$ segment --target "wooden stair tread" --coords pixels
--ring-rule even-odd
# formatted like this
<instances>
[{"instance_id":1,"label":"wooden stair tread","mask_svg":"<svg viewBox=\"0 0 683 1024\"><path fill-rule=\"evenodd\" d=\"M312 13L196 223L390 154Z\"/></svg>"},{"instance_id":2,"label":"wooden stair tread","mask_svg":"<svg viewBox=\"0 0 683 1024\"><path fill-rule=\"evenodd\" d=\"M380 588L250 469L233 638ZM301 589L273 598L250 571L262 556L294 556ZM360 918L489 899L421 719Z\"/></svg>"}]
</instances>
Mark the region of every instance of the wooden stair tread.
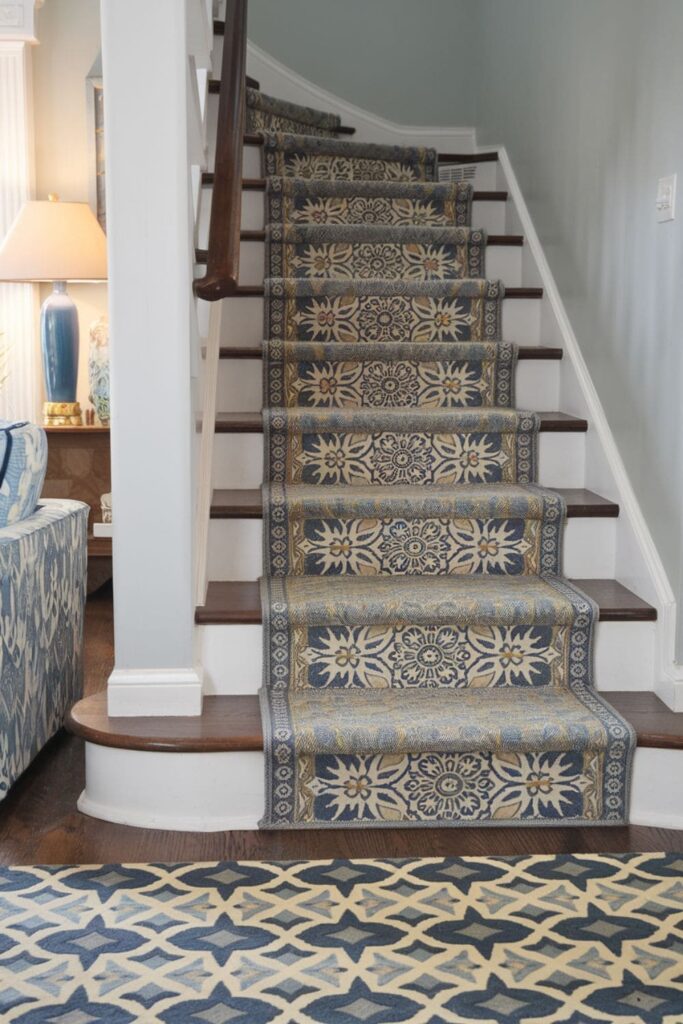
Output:
<instances>
[{"instance_id":1,"label":"wooden stair tread","mask_svg":"<svg viewBox=\"0 0 683 1024\"><path fill-rule=\"evenodd\" d=\"M263 750L263 736L257 695L204 697L203 715L195 717L166 717L110 718L107 714L106 693L99 693L79 701L70 712L66 723L69 730L89 742L110 747L161 752L192 753L259 751ZM602 694L636 729L638 746L671 749L683 749L683 713L674 713L651 691L613 691Z\"/></svg>"},{"instance_id":2,"label":"wooden stair tread","mask_svg":"<svg viewBox=\"0 0 683 1024\"><path fill-rule=\"evenodd\" d=\"M510 300L525 299L541 299L543 296L543 287L512 287L505 289L505 294L502 301ZM264 285L240 285L232 297L238 298L251 297L263 297L265 293Z\"/></svg>"},{"instance_id":3,"label":"wooden stair tread","mask_svg":"<svg viewBox=\"0 0 683 1024\"><path fill-rule=\"evenodd\" d=\"M524 237L521 235L488 235L487 240L487 246L498 247L521 247L524 243ZM264 243L266 239L266 234L265 230L242 230L240 233L240 241L247 242ZM208 250L203 248L195 248L195 262L199 264L206 263L208 255Z\"/></svg>"},{"instance_id":4,"label":"wooden stair tread","mask_svg":"<svg viewBox=\"0 0 683 1024\"><path fill-rule=\"evenodd\" d=\"M563 356L563 349L559 347L540 346L518 346L518 359L523 360L561 360ZM240 346L233 345L221 347L219 353L220 359L247 359L260 360L264 356L261 344Z\"/></svg>"},{"instance_id":5,"label":"wooden stair tread","mask_svg":"<svg viewBox=\"0 0 683 1024\"><path fill-rule=\"evenodd\" d=\"M206 604L195 609L195 622L200 625L219 624L260 624L262 620L258 581L211 581L208 586ZM603 579L579 580L573 581L598 604L600 621L656 621L657 610L615 580Z\"/></svg>"},{"instance_id":6,"label":"wooden stair tread","mask_svg":"<svg viewBox=\"0 0 683 1024\"><path fill-rule=\"evenodd\" d=\"M216 489L213 493L211 508L211 519L261 519L263 514L261 489ZM589 517L616 518L619 514L619 505L586 489L564 489L554 488L566 501L568 518L585 518Z\"/></svg>"},{"instance_id":7,"label":"wooden stair tread","mask_svg":"<svg viewBox=\"0 0 683 1024\"><path fill-rule=\"evenodd\" d=\"M474 190L472 194L473 201L478 202L484 201L501 202L506 202L508 198L508 192L505 190ZM243 190L261 191L265 191L266 185L266 178L243 178L242 183ZM214 176L213 172L203 172L202 177L202 187L212 187L214 182Z\"/></svg>"},{"instance_id":8,"label":"wooden stair tread","mask_svg":"<svg viewBox=\"0 0 683 1024\"><path fill-rule=\"evenodd\" d=\"M215 428L217 433L263 433L262 412L222 412L217 414ZM540 421L540 432L585 432L588 428L587 420L564 413L552 411L539 411Z\"/></svg>"},{"instance_id":9,"label":"wooden stair tread","mask_svg":"<svg viewBox=\"0 0 683 1024\"><path fill-rule=\"evenodd\" d=\"M497 162L499 158L497 150L478 153L438 153L438 159L440 164L448 165L455 164L472 164L492 162ZM243 145L260 147L263 143L262 137L258 134L244 134ZM339 134L351 134L355 133L355 129L351 129L346 126L342 125L339 130Z\"/></svg>"}]
</instances>

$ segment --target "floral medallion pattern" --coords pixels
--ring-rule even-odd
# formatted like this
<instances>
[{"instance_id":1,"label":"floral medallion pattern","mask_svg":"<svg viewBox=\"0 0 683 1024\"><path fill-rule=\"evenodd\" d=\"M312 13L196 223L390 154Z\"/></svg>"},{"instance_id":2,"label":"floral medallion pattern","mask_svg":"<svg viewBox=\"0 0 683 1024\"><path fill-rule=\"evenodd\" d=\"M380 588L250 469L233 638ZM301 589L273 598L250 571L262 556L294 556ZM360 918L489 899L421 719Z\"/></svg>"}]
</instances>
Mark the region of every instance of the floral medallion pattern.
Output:
<instances>
[{"instance_id":1,"label":"floral medallion pattern","mask_svg":"<svg viewBox=\"0 0 683 1024\"><path fill-rule=\"evenodd\" d=\"M352 225L348 227L300 227L285 229L272 224L267 231L266 258L266 274L272 278L296 277L302 279L349 280L361 279L418 281L439 281L485 277L486 232L462 228L426 228L418 230Z\"/></svg>"},{"instance_id":2,"label":"floral medallion pattern","mask_svg":"<svg viewBox=\"0 0 683 1024\"><path fill-rule=\"evenodd\" d=\"M275 484L264 489L267 573L277 576L362 575L540 574L557 575L559 571L560 540L564 519L564 504L555 492L509 485L487 488L462 485L458 489L435 487L421 503L410 494L410 488L396 486L388 496L382 489L360 485L350 488L331 485L323 490L308 485L287 487Z\"/></svg>"},{"instance_id":3,"label":"floral medallion pattern","mask_svg":"<svg viewBox=\"0 0 683 1024\"><path fill-rule=\"evenodd\" d=\"M270 176L266 186L267 220L268 225L316 226L327 225L369 225L403 227L467 227L471 221L472 186L468 183L365 181L310 180Z\"/></svg>"},{"instance_id":4,"label":"floral medallion pattern","mask_svg":"<svg viewBox=\"0 0 683 1024\"><path fill-rule=\"evenodd\" d=\"M514 408L517 347L502 340L504 285L485 278L486 234L471 227L472 186L436 182L437 160L434 151L353 143L323 137L265 134L263 153L266 194L266 270L264 314L264 575L261 586L264 630L264 686L261 699L266 765L265 828L503 824L623 823L627 818L634 731L594 689L593 650L597 606L561 575L565 505L559 494L537 486L540 416Z\"/></svg>"},{"instance_id":5,"label":"floral medallion pattern","mask_svg":"<svg viewBox=\"0 0 683 1024\"><path fill-rule=\"evenodd\" d=\"M320 626L297 629L292 649L291 684L293 689L359 689L455 687L459 688L557 686L567 685L568 673L566 650L568 644L567 627L563 625L538 626L534 625L495 626L486 624L466 627L452 623L402 626Z\"/></svg>"},{"instance_id":6,"label":"floral medallion pattern","mask_svg":"<svg viewBox=\"0 0 683 1024\"><path fill-rule=\"evenodd\" d=\"M510 820L542 823L560 818L594 820L600 817L598 777L603 765L599 756L577 752L513 753L465 752L392 756L388 755L342 756L320 755L313 759L304 755L299 758L298 771L301 782L299 810L301 822L320 820L342 824L380 822L397 824L430 821L463 824L485 820L503 823Z\"/></svg>"},{"instance_id":7,"label":"floral medallion pattern","mask_svg":"<svg viewBox=\"0 0 683 1024\"><path fill-rule=\"evenodd\" d=\"M349 283L342 280L271 279L266 281L266 321L270 338L277 340L293 340L329 343L379 342L384 343L437 343L497 340L500 330L500 312L504 289L499 281L472 280L436 282L401 282L366 280Z\"/></svg>"},{"instance_id":8,"label":"floral medallion pattern","mask_svg":"<svg viewBox=\"0 0 683 1024\"><path fill-rule=\"evenodd\" d=\"M428 409L490 407L508 407L514 405L514 373L517 357L516 346L505 343L460 343L455 347L449 344L411 344L408 349L403 343L336 343L284 342L266 341L268 374L264 384L270 407L341 408L424 408Z\"/></svg>"},{"instance_id":9,"label":"floral medallion pattern","mask_svg":"<svg viewBox=\"0 0 683 1024\"><path fill-rule=\"evenodd\" d=\"M436 177L438 158L436 150L417 147L388 146L348 142L305 135L296 135L266 132L264 136L263 155L265 177L277 176L312 180L411 181L433 181Z\"/></svg>"},{"instance_id":10,"label":"floral medallion pattern","mask_svg":"<svg viewBox=\"0 0 683 1024\"><path fill-rule=\"evenodd\" d=\"M404 484L419 485L528 483L533 480L537 455L536 439L538 420L534 415L500 411L484 417L463 409L406 412L402 409L322 410L273 410L264 415L265 431L271 442L268 478L270 482L330 485L395 485Z\"/></svg>"},{"instance_id":11,"label":"floral medallion pattern","mask_svg":"<svg viewBox=\"0 0 683 1024\"><path fill-rule=\"evenodd\" d=\"M246 91L246 133L278 132L283 133L301 133L311 136L334 136L339 128L341 120L338 116L275 98L248 87Z\"/></svg>"}]
</instances>

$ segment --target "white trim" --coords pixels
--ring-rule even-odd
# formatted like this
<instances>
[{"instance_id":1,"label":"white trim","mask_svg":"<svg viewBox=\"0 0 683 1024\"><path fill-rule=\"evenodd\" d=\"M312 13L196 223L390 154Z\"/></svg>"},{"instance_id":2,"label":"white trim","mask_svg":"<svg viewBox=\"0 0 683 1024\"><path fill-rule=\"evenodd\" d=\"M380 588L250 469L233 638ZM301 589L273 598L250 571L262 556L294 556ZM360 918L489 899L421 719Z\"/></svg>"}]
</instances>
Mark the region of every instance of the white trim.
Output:
<instances>
[{"instance_id":1,"label":"white trim","mask_svg":"<svg viewBox=\"0 0 683 1024\"><path fill-rule=\"evenodd\" d=\"M197 487L195 578L195 603L202 606L205 602L208 583L208 569L207 556L211 506L213 491L213 465L215 424L217 409L217 387L220 347L223 300L211 302L209 312L209 331L206 346L206 354L204 359L201 408L202 422Z\"/></svg>"},{"instance_id":2,"label":"white trim","mask_svg":"<svg viewBox=\"0 0 683 1024\"><path fill-rule=\"evenodd\" d=\"M249 41L247 47L247 62L249 74L258 80L263 91L290 101L330 111L340 115L345 123L357 128L352 140L405 145L411 144L470 153L475 149L476 135L474 127L440 126L419 126L398 124L354 105L323 89L295 72Z\"/></svg>"},{"instance_id":3,"label":"white trim","mask_svg":"<svg viewBox=\"0 0 683 1024\"><path fill-rule=\"evenodd\" d=\"M115 668L108 679L108 714L113 717L168 716L199 716L202 712L203 690L203 670L196 668L173 668L127 669Z\"/></svg>"},{"instance_id":4,"label":"white trim","mask_svg":"<svg viewBox=\"0 0 683 1024\"><path fill-rule=\"evenodd\" d=\"M627 585L633 580L649 585L651 593L641 595L656 605L658 613L656 659L653 681L647 684L674 710L683 710L683 667L675 663L676 604L673 591L632 486L558 289L505 147L497 146L498 155L500 167L517 214L526 243L560 334L564 349L575 375L588 414L592 443L597 443L612 479L620 509L620 518L631 534L623 546L621 561L617 565L617 577ZM643 567L639 570L631 563L637 559Z\"/></svg>"},{"instance_id":5,"label":"white trim","mask_svg":"<svg viewBox=\"0 0 683 1024\"><path fill-rule=\"evenodd\" d=\"M0 27L0 179L0 242L4 237L24 202L34 196L34 141L31 45L15 36L6 39ZM37 332L39 301L38 287L28 284L0 284L0 346L9 346L9 374L0 391L0 416L6 419L30 419L39 422L42 381Z\"/></svg>"},{"instance_id":6,"label":"white trim","mask_svg":"<svg viewBox=\"0 0 683 1024\"><path fill-rule=\"evenodd\" d=\"M106 747L86 742L86 787L78 802L79 811L101 819L137 827L203 832L255 829L264 809L264 761L261 751L194 753L169 753ZM683 829L683 788L674 785L662 786L661 779L674 780L680 776L683 765L683 750L638 749L635 754L630 817L631 824Z\"/></svg>"}]
</instances>

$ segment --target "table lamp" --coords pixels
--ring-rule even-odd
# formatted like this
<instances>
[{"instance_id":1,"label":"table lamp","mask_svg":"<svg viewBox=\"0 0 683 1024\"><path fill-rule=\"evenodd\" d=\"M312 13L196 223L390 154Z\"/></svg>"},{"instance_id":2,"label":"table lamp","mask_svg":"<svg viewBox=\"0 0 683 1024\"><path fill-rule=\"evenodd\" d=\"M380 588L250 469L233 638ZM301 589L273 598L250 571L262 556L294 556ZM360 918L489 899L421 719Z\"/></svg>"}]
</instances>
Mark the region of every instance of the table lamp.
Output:
<instances>
[{"instance_id":1,"label":"table lamp","mask_svg":"<svg viewBox=\"0 0 683 1024\"><path fill-rule=\"evenodd\" d=\"M53 282L53 290L41 308L41 345L47 400L44 407L44 425L79 425L81 421L80 404L76 401L78 368L79 330L76 306L66 293L66 282L91 282L107 280L106 238L97 220L86 203L60 202L58 196L50 195L47 201L28 201L23 205L0 247L0 281L30 283Z\"/></svg>"}]
</instances>

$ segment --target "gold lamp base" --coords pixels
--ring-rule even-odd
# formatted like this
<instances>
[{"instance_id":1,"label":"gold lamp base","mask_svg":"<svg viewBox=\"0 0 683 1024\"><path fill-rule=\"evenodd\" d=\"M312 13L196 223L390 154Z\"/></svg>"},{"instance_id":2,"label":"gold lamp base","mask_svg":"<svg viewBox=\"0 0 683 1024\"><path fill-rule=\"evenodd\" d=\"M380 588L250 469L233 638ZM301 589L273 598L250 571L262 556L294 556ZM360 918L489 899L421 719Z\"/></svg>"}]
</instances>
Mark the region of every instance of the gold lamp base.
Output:
<instances>
[{"instance_id":1,"label":"gold lamp base","mask_svg":"<svg viewBox=\"0 0 683 1024\"><path fill-rule=\"evenodd\" d=\"M79 402L45 402L43 408L43 420L44 426L82 426L82 414Z\"/></svg>"}]
</instances>

